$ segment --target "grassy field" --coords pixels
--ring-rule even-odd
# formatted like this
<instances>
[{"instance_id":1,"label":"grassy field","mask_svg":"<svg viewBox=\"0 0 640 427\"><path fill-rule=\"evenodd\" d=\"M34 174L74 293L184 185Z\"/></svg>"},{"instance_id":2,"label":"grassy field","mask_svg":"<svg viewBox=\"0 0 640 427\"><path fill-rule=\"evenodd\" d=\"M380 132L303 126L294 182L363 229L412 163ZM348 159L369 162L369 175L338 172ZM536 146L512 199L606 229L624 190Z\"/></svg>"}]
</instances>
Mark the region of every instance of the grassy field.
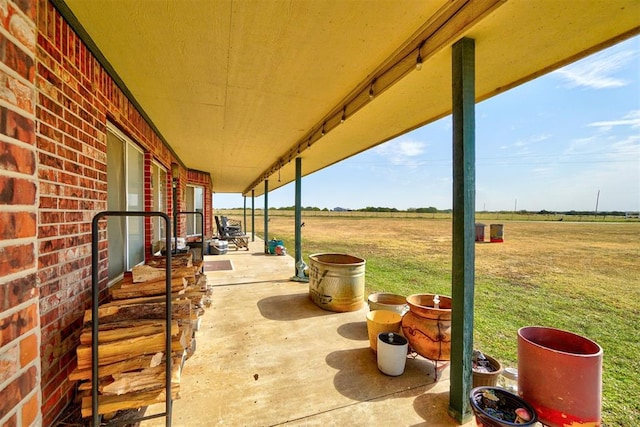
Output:
<instances>
[{"instance_id":1,"label":"grassy field","mask_svg":"<svg viewBox=\"0 0 640 427\"><path fill-rule=\"evenodd\" d=\"M640 426L640 236L640 222L626 222L512 221L506 218L499 218L504 225L505 243L476 243L476 268L474 346L502 361L505 366L517 366L517 329L523 326L540 325L568 330L596 341L604 350L603 389L603 421L606 426ZM421 216L368 215L364 217L353 215L308 215L304 213L303 251L306 262L309 254L324 252L348 253L366 259L366 293L390 292L406 296L415 293L451 294L451 222L447 219L430 218L430 214ZM269 237L283 239L290 254L294 252L294 222L291 214L278 215L270 214ZM256 217L256 232L262 236L263 217ZM241 215L226 214L233 218L242 219ZM486 217L484 223L496 222Z\"/></svg>"}]
</instances>

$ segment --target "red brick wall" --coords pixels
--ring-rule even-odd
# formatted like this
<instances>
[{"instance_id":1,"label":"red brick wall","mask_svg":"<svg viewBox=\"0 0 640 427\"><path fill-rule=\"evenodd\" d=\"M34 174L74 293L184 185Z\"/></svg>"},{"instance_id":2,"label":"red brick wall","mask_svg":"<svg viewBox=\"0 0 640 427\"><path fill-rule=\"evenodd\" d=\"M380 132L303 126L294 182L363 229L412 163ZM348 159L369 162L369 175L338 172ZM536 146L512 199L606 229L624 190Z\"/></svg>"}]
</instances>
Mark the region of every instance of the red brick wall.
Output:
<instances>
[{"instance_id":1,"label":"red brick wall","mask_svg":"<svg viewBox=\"0 0 640 427\"><path fill-rule=\"evenodd\" d=\"M39 1L37 26L38 32L36 83L38 90L36 111L37 121L38 176L40 185L38 240L38 269L42 339L41 346L42 364L41 383L43 398L42 411L44 425L50 425L74 395L74 384L67 380L68 375L76 366L74 350L78 340L84 309L89 308L91 277L91 220L95 213L106 209L106 116L104 104L94 89L95 79L101 76L80 42L66 27L51 5Z\"/></svg>"},{"instance_id":2,"label":"red brick wall","mask_svg":"<svg viewBox=\"0 0 640 427\"><path fill-rule=\"evenodd\" d=\"M171 164L176 162L167 148L54 8L47 0L1 0L0 5L0 396L0 425L50 425L74 397L75 385L66 379L76 365L75 352L81 327L83 310L90 306L91 268L91 222L96 213L106 209L106 121L114 123L145 151L145 177L154 158L171 172ZM210 208L211 183L207 174L192 174L181 168L179 174L178 198L180 211L185 209L184 193L187 182L205 186L206 208ZM100 250L101 287L106 286L107 248L106 233L101 233ZM172 207L171 176L169 172L167 181L169 215ZM144 208L150 209L152 204L148 190ZM210 213L206 227L210 231Z\"/></svg>"},{"instance_id":3,"label":"red brick wall","mask_svg":"<svg viewBox=\"0 0 640 427\"><path fill-rule=\"evenodd\" d=\"M21 196L35 198L35 188L39 188L39 198L18 203L30 203L28 213L37 214L37 241L30 243L23 237L13 251L27 260L21 266L37 263L37 276L33 270L29 273L36 278L37 288L33 290L35 298L39 295L39 319L41 330L41 371L35 382L40 381L42 392L42 423L49 426L74 397L75 385L67 380L68 375L76 366L75 352L82 323L83 311L90 307L91 279L91 222L95 214L106 209L107 190L106 171L106 135L107 121L112 122L145 151L145 178L149 178L151 161L155 159L169 170L174 159L161 140L50 3L45 0L38 0L35 84L37 88L35 106L36 126L35 139L30 142L32 159L34 141L36 145L36 176L14 183L22 187ZM107 248L106 233L102 233L99 245L101 289L106 286ZM148 190L144 206L149 210L152 204ZM103 220L101 230L107 227Z\"/></svg>"},{"instance_id":4,"label":"red brick wall","mask_svg":"<svg viewBox=\"0 0 640 427\"><path fill-rule=\"evenodd\" d=\"M29 1L10 1L0 3L0 397L0 425L37 425L41 424L40 405L40 355L39 351L40 331L37 279L37 214L36 205L38 190L35 127L35 46L36 42L35 17L35 4Z\"/></svg>"}]
</instances>

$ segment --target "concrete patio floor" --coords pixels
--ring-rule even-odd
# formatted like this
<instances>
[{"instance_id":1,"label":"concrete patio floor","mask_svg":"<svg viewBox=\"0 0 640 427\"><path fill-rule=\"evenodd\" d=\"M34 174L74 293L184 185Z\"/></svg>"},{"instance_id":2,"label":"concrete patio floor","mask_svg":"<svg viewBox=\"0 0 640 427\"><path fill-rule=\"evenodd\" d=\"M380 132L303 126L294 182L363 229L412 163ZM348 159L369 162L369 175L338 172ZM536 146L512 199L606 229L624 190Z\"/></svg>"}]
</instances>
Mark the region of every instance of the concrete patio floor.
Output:
<instances>
[{"instance_id":1,"label":"concrete patio floor","mask_svg":"<svg viewBox=\"0 0 640 427\"><path fill-rule=\"evenodd\" d=\"M201 329L196 333L197 351L185 362L180 385L180 399L174 401L172 422L173 426L262 426L287 425L300 426L341 425L426 426L441 427L459 425L448 414L449 390L449 368L443 370L437 383L434 378L434 363L422 358L408 359L404 374L397 377L386 376L377 369L376 356L369 347L366 323L367 306L356 312L336 313L320 309L308 299L308 284L288 280L294 273L294 259L290 256L267 256L263 254L263 241L256 238L248 251L231 249L226 255L206 256L205 261L230 259L234 270L207 272L208 282L214 286L211 306L203 317ZM142 422L143 427L166 425L164 417ZM164 412L164 404L151 406L146 415ZM465 426L475 426L473 420Z\"/></svg>"}]
</instances>

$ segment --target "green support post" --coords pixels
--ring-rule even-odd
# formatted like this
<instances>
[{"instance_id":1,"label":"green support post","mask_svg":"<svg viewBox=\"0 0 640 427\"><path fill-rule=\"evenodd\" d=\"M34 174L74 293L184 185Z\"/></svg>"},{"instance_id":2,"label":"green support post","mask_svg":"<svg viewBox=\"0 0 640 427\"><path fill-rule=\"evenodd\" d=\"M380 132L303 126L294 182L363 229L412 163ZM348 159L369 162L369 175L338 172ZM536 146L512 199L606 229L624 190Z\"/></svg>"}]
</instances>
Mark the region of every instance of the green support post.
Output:
<instances>
[{"instance_id":1,"label":"green support post","mask_svg":"<svg viewBox=\"0 0 640 427\"><path fill-rule=\"evenodd\" d=\"M251 217L251 221L252 225L251 226L252 238L252 242L256 241L255 240L255 191L253 188L251 194L251 211L252 209Z\"/></svg>"},{"instance_id":2,"label":"green support post","mask_svg":"<svg viewBox=\"0 0 640 427\"><path fill-rule=\"evenodd\" d=\"M268 255L268 220L269 222L268 213L268 180L265 180L264 201L264 253Z\"/></svg>"},{"instance_id":3,"label":"green support post","mask_svg":"<svg viewBox=\"0 0 640 427\"><path fill-rule=\"evenodd\" d=\"M475 40L464 38L453 45L452 58L452 74L453 150L453 231L452 292L451 368L450 373L450 395L449 412L460 424L469 421L473 414L469 402L469 395L472 388L472 368L474 302L475 234Z\"/></svg>"},{"instance_id":4,"label":"green support post","mask_svg":"<svg viewBox=\"0 0 640 427\"><path fill-rule=\"evenodd\" d=\"M308 278L302 273L304 269L302 267L303 263L302 256L302 235L301 231L302 225L301 211L302 213L301 190L302 166L302 160L299 156L296 160L295 196L295 254L294 275L290 280L302 282L308 282Z\"/></svg>"},{"instance_id":5,"label":"green support post","mask_svg":"<svg viewBox=\"0 0 640 427\"><path fill-rule=\"evenodd\" d=\"M301 245L301 180L302 160L299 156L296 160L295 202L295 259L296 263L302 260Z\"/></svg>"}]
</instances>

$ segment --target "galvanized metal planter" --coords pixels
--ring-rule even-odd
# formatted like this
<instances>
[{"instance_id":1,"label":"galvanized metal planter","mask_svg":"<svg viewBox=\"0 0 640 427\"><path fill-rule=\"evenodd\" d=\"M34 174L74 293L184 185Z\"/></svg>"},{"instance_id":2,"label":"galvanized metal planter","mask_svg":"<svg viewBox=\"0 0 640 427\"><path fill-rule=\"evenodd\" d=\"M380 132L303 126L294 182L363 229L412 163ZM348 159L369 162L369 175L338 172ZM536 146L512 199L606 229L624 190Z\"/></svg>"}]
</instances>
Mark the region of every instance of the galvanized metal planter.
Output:
<instances>
[{"instance_id":1,"label":"galvanized metal planter","mask_svg":"<svg viewBox=\"0 0 640 427\"><path fill-rule=\"evenodd\" d=\"M309 279L309 297L317 306L326 310L338 312L356 311L363 307L364 303L365 269L366 260L347 254L320 253L309 256L310 263L309 268L310 272Z\"/></svg>"}]
</instances>

